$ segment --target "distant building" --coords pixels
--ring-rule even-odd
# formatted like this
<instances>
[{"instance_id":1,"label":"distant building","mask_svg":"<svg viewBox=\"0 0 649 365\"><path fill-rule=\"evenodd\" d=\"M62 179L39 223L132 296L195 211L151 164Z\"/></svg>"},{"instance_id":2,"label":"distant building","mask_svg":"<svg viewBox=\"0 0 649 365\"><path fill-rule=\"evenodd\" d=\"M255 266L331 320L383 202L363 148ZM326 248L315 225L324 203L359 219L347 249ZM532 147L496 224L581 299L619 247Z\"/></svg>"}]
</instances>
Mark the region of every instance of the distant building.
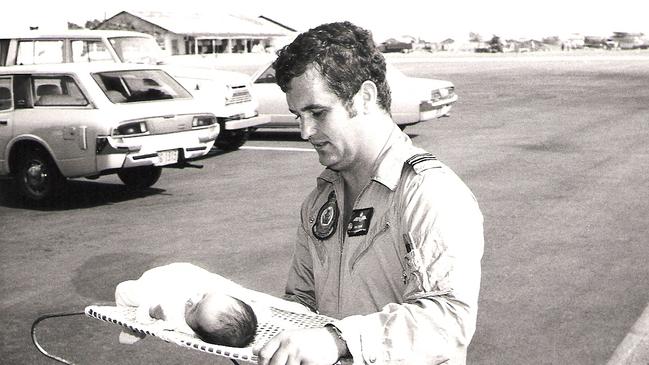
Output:
<instances>
[{"instance_id":1,"label":"distant building","mask_svg":"<svg viewBox=\"0 0 649 365\"><path fill-rule=\"evenodd\" d=\"M450 38L448 38L440 42L440 50L444 51L448 51L453 50L455 42L456 41Z\"/></svg>"},{"instance_id":2,"label":"distant building","mask_svg":"<svg viewBox=\"0 0 649 365\"><path fill-rule=\"evenodd\" d=\"M640 48L644 49L649 48L649 39L646 38L643 33L616 32L614 32L611 38L617 44L620 49L636 49Z\"/></svg>"},{"instance_id":3,"label":"distant building","mask_svg":"<svg viewBox=\"0 0 649 365\"><path fill-rule=\"evenodd\" d=\"M561 43L561 49L566 50L583 49L585 44L585 36L579 33L573 33L560 37Z\"/></svg>"},{"instance_id":4,"label":"distant building","mask_svg":"<svg viewBox=\"0 0 649 365\"><path fill-rule=\"evenodd\" d=\"M122 11L99 24L95 29L111 29L136 31L153 35L161 48L171 55L225 53L240 53L263 52L272 51L294 37L295 30L278 22L263 16L256 18L250 18L236 15L194 14L171 14L159 12L132 12Z\"/></svg>"}]
</instances>

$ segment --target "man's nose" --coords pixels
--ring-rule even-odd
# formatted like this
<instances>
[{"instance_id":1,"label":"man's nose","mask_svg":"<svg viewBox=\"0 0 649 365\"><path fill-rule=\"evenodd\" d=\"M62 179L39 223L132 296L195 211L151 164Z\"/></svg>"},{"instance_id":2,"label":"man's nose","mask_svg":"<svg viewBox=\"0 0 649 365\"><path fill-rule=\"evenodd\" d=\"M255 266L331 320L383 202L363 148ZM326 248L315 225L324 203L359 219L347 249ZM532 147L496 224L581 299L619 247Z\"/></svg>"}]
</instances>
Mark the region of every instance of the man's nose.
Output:
<instances>
[{"instance_id":1,"label":"man's nose","mask_svg":"<svg viewBox=\"0 0 649 365\"><path fill-rule=\"evenodd\" d=\"M309 118L302 117L301 119L300 117L300 124L301 138L305 140L308 140L311 136L315 134L316 130L314 121Z\"/></svg>"}]
</instances>

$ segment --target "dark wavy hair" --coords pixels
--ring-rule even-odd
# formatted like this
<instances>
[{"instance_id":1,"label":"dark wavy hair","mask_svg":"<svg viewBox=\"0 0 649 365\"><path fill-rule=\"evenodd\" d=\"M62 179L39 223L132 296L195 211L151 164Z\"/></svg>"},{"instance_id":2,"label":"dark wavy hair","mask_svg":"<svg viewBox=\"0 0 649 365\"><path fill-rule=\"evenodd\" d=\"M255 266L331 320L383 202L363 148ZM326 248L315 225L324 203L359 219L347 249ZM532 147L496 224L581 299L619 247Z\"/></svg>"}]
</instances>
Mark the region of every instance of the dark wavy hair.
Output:
<instances>
[{"instance_id":1,"label":"dark wavy hair","mask_svg":"<svg viewBox=\"0 0 649 365\"><path fill-rule=\"evenodd\" d=\"M229 308L229 310L213 314L219 326L208 330L199 324L196 328L192 328L201 340L213 344L232 347L245 347L253 342L258 324L256 315L250 306L237 298L233 298L236 303Z\"/></svg>"},{"instance_id":2,"label":"dark wavy hair","mask_svg":"<svg viewBox=\"0 0 649 365\"><path fill-rule=\"evenodd\" d=\"M288 89L288 85L291 80L303 74L309 66L314 65L324 78L330 90L340 98L351 116L355 114L351 107L353 97L358 91L363 82L370 80L376 84L378 91L378 105L390 114L391 98L390 89L386 79L386 64L385 59L374 43L371 32L346 21L321 25L298 35L294 41L277 52L277 58L273 64L276 74L277 83L285 93Z\"/></svg>"}]
</instances>

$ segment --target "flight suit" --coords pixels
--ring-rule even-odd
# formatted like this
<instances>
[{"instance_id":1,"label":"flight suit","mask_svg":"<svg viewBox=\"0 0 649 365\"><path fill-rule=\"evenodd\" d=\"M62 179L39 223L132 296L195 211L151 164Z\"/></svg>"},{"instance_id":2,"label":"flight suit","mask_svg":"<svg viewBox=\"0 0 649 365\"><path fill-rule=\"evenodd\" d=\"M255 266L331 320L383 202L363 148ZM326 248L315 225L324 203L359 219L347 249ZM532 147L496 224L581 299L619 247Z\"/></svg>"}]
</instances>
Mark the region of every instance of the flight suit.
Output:
<instances>
[{"instance_id":1,"label":"flight suit","mask_svg":"<svg viewBox=\"0 0 649 365\"><path fill-rule=\"evenodd\" d=\"M412 145L409 137L395 126L376 163L373 177L356 199L349 222L342 222L344 202L343 180L337 172L327 169L318 177L316 187L303 202L295 249L286 287L286 298L299 302L325 315L340 319L335 325L339 329L356 364L465 364L467 348L475 330L483 248L483 218L473 194L451 170L430 154Z\"/></svg>"}]
</instances>

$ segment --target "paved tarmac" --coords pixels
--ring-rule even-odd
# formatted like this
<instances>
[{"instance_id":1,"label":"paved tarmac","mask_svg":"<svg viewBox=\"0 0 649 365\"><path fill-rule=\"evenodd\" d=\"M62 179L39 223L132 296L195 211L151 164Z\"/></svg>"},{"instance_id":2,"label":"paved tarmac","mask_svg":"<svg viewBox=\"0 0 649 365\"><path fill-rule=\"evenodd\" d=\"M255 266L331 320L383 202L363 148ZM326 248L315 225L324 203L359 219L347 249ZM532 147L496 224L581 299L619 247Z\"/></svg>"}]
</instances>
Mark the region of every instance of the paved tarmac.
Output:
<instances>
[{"instance_id":1,"label":"paved tarmac","mask_svg":"<svg viewBox=\"0 0 649 365\"><path fill-rule=\"evenodd\" d=\"M468 353L468 364L618 364L628 362L646 365L646 307L649 302L649 244L649 173L649 88L649 59L575 57L570 60L543 59L490 61L398 62L398 67L411 76L442 78L453 81L460 96L449 118L406 128L415 143L431 151L458 173L475 193L485 216L485 248L478 328ZM174 261L191 261L257 290L279 295L282 291L302 197L310 190L320 169L316 156L296 133L257 132L242 150L230 153L215 152L202 162L203 170L166 170L158 184L142 193L129 192L115 177L103 177L96 181L74 180L68 186L64 199L48 207L38 207L23 203L5 181L0 184L0 319L5 325L0 333L0 359L7 364L51 364L33 348L29 336L30 324L39 314L80 309L89 304L111 301L115 284L138 275L150 267ZM92 319L73 317L46 321L38 332L48 349L79 364L226 364L230 363L149 338L134 346L117 345L117 328Z\"/></svg>"}]
</instances>

